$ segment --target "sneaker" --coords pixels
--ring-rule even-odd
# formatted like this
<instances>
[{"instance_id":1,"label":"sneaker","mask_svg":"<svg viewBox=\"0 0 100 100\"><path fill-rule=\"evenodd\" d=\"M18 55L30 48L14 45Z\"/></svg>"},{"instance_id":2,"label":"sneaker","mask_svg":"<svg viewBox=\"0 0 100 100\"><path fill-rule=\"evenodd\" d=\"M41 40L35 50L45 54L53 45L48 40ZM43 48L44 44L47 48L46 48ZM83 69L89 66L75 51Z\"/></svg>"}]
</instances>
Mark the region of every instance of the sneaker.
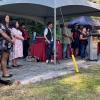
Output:
<instances>
[{"instance_id":1,"label":"sneaker","mask_svg":"<svg viewBox=\"0 0 100 100\"><path fill-rule=\"evenodd\" d=\"M46 60L47 65L49 62L49 60Z\"/></svg>"},{"instance_id":2,"label":"sneaker","mask_svg":"<svg viewBox=\"0 0 100 100\"><path fill-rule=\"evenodd\" d=\"M7 69L12 69L11 65L10 68L8 65Z\"/></svg>"},{"instance_id":3,"label":"sneaker","mask_svg":"<svg viewBox=\"0 0 100 100\"><path fill-rule=\"evenodd\" d=\"M51 63L54 63L54 60L51 60Z\"/></svg>"}]
</instances>

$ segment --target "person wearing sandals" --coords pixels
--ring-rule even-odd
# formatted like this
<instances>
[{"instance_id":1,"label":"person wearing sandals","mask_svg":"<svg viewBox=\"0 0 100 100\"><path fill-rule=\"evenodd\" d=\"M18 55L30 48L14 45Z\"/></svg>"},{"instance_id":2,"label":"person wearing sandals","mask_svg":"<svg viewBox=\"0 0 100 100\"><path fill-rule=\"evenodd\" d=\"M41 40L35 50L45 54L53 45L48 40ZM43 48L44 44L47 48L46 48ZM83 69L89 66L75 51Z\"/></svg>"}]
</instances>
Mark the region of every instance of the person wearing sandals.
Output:
<instances>
[{"instance_id":1,"label":"person wearing sandals","mask_svg":"<svg viewBox=\"0 0 100 100\"><path fill-rule=\"evenodd\" d=\"M11 31L11 32L13 36L15 39L15 44L13 46L13 51L11 53L12 67L19 67L18 62L18 58L22 58L23 56L23 43L24 37L23 39L22 33L19 28L19 22L17 21L13 21L12 24L11 28L12 26Z\"/></svg>"},{"instance_id":2,"label":"person wearing sandals","mask_svg":"<svg viewBox=\"0 0 100 100\"><path fill-rule=\"evenodd\" d=\"M8 78L12 77L12 74L10 74L7 68L7 62L9 58L10 51L12 47L13 42L14 44L14 39L12 38L9 25L9 21L10 19L8 15L6 15L5 18L4 22L0 23L0 63L1 67L0 65L3 74L2 75L3 78Z\"/></svg>"}]
</instances>

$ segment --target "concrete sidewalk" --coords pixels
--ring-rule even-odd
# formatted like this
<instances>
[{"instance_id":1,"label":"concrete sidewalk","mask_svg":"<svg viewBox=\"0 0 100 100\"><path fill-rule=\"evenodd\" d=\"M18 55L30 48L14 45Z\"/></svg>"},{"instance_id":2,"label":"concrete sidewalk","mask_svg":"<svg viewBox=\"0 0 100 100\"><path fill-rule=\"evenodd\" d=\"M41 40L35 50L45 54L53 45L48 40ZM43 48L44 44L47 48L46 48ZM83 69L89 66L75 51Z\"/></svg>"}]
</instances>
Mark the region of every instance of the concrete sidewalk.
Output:
<instances>
[{"instance_id":1,"label":"concrete sidewalk","mask_svg":"<svg viewBox=\"0 0 100 100\"><path fill-rule=\"evenodd\" d=\"M42 80L46 80L49 79L54 78L65 75L76 72L74 70L74 66L72 61L71 59L69 60L63 60L59 62L61 63L56 65L50 64L41 63L39 62L40 63L33 62L29 62L22 60L19 61L19 63L23 65L24 66L22 66L19 68L8 69L10 70L10 71L13 75L13 80L14 78L17 82L18 81L22 84L26 84L30 82L34 83ZM77 60L77 61L79 68L88 68L90 66L96 65L100 65L100 60L96 62L89 62L89 61L87 62L83 60ZM1 76L1 71L0 74Z\"/></svg>"}]
</instances>

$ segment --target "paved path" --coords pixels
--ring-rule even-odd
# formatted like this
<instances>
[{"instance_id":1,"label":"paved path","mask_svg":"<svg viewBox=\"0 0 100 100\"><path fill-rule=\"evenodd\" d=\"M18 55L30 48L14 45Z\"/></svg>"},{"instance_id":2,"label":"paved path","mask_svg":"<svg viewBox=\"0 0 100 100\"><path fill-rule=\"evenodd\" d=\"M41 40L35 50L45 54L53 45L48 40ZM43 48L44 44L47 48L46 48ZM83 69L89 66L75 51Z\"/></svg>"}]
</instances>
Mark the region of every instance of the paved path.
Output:
<instances>
[{"instance_id":1,"label":"paved path","mask_svg":"<svg viewBox=\"0 0 100 100\"><path fill-rule=\"evenodd\" d=\"M29 62L22 60L20 60L20 64L23 64L23 66L19 68L16 68L10 69L10 71L13 75L13 79L17 80L15 81L19 81L23 84L26 84L30 82L33 82L34 83L39 81L48 79L55 78L59 76L68 75L66 74L74 73L74 69L72 60L71 59L69 60L64 60L59 62L61 63L56 65L50 64L41 63L39 62L40 63L33 62ZM83 60L77 60L78 65L81 69L81 67L84 68L88 68L90 66L96 65L100 65L100 60L96 62L87 62ZM1 76L1 71L0 74Z\"/></svg>"}]
</instances>

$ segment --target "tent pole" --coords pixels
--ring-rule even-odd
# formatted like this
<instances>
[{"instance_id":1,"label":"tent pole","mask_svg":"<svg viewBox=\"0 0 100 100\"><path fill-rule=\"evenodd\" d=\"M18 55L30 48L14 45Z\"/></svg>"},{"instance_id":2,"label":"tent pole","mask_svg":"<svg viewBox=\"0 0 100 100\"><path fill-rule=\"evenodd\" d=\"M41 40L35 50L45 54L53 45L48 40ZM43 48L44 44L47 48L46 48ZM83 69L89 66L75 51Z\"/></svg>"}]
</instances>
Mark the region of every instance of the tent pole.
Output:
<instances>
[{"instance_id":1,"label":"tent pole","mask_svg":"<svg viewBox=\"0 0 100 100\"><path fill-rule=\"evenodd\" d=\"M54 9L54 62L56 65L56 6Z\"/></svg>"}]
</instances>

